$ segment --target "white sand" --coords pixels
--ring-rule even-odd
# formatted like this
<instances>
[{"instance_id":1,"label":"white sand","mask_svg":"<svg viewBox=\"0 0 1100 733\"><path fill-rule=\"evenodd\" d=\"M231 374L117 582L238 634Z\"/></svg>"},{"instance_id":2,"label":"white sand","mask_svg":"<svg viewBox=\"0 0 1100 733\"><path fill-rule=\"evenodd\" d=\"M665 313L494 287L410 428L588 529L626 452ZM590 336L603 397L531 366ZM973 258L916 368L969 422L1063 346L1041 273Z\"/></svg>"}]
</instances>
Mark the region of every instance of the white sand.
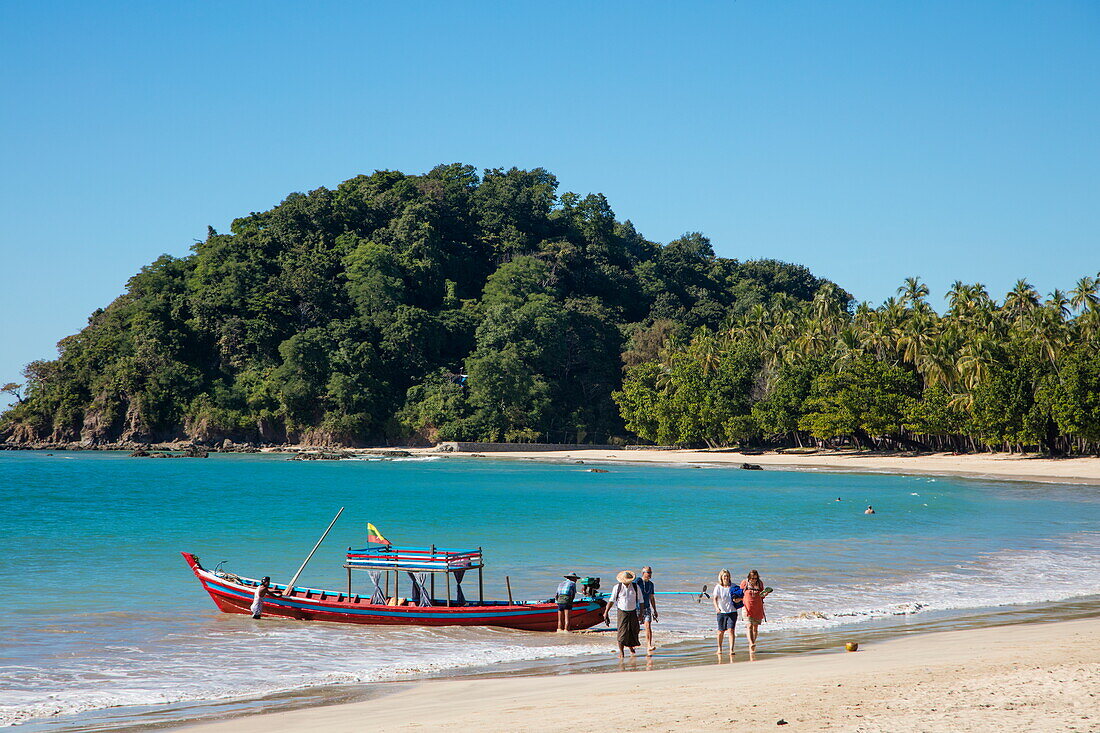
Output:
<instances>
[{"instance_id":1,"label":"white sand","mask_svg":"<svg viewBox=\"0 0 1100 733\"><path fill-rule=\"evenodd\" d=\"M1066 483L1100 484L1100 457L1050 458L1028 455L1002 453L957 455L946 453L911 455L891 453L843 451L822 451L802 454L769 452L759 455L747 455L730 451L683 450L588 450L562 451L515 451L484 453L486 457L528 460L582 460L595 466L607 461L649 463L702 464L727 464L738 466L742 463L758 464L764 468L817 469L821 470L965 476ZM455 457L470 457L470 453L443 453L421 449L417 453Z\"/></svg>"},{"instance_id":2,"label":"white sand","mask_svg":"<svg viewBox=\"0 0 1100 733\"><path fill-rule=\"evenodd\" d=\"M626 672L527 678L425 681L411 688L370 701L253 716L190 727L196 733L344 732L406 730L557 731L598 729L672 731L716 730L853 731L1012 731L1100 731L1100 618L934 633L867 645L855 653L836 652L647 672L643 660Z\"/></svg>"}]
</instances>

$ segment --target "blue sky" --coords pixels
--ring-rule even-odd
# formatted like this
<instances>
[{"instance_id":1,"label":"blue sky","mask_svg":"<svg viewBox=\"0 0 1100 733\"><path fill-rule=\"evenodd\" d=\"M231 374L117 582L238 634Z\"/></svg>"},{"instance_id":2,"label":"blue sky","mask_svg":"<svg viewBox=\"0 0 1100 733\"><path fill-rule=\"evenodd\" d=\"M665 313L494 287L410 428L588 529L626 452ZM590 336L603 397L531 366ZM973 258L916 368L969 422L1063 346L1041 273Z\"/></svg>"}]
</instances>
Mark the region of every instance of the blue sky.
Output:
<instances>
[{"instance_id":1,"label":"blue sky","mask_svg":"<svg viewBox=\"0 0 1100 733\"><path fill-rule=\"evenodd\" d=\"M1026 276L1044 293L1100 271L1100 2L799 2L731 0L715 3L212 3L8 2L0 6L0 309L0 382L17 378L24 362L55 355L54 344L121 292L128 277L162 253L185 255L210 224L223 230L234 217L273 206L288 193L326 186L381 167L421 173L438 163L460 161L483 167L547 167L567 190L605 192L617 214L659 242L696 229L709 235L721 256L798 261L873 303L890 296L906 275L922 275L938 301L952 280L981 281L998 294Z\"/></svg>"}]
</instances>

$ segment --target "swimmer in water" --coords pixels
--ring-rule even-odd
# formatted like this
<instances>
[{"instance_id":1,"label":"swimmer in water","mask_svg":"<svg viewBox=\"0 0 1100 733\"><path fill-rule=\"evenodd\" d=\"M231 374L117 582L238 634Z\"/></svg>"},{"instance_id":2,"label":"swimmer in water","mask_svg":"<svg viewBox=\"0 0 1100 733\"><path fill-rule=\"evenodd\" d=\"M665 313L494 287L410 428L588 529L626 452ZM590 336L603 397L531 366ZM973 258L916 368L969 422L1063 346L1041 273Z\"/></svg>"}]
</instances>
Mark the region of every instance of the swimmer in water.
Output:
<instances>
[{"instance_id":1,"label":"swimmer in water","mask_svg":"<svg viewBox=\"0 0 1100 733\"><path fill-rule=\"evenodd\" d=\"M868 515L872 515L876 513L872 506L868 504L868 506L864 512L864 514Z\"/></svg>"}]
</instances>

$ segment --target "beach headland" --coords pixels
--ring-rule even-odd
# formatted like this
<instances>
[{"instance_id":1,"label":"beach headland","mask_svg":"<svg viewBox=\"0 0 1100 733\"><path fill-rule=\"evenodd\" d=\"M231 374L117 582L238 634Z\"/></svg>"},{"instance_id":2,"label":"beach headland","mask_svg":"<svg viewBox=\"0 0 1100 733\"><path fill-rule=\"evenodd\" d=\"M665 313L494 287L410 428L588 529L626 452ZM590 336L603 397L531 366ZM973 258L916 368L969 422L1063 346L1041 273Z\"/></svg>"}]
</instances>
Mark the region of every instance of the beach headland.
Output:
<instances>
[{"instance_id":1,"label":"beach headland","mask_svg":"<svg viewBox=\"0 0 1100 733\"><path fill-rule=\"evenodd\" d=\"M623 672L542 677L427 681L369 701L257 715L186 727L194 733L265 733L270 730L291 731L429 730L439 729L499 731L602 727L683 731L729 729L747 731L774 730L783 720L791 731L1094 731L1100 728L1100 617L1080 620L938 632L860 646L856 653L837 651L749 662L647 671L644 659L626 663Z\"/></svg>"}]
</instances>

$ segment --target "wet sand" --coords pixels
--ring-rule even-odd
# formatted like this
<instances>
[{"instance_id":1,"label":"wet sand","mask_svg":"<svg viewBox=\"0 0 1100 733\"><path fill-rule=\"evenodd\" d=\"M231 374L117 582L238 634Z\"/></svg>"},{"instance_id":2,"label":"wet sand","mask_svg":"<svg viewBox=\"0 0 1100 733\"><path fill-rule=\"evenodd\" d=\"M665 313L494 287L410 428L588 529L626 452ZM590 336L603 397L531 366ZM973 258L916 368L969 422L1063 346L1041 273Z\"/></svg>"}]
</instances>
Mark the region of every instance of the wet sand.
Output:
<instances>
[{"instance_id":1,"label":"wet sand","mask_svg":"<svg viewBox=\"0 0 1100 733\"><path fill-rule=\"evenodd\" d=\"M493 731L561 729L565 726L660 730L774 730L781 719L790 725L783 730L824 731L922 731L1057 730L1084 731L1100 729L1100 617L1081 620L939 632L867 644L854 653L840 651L769 659L752 662L647 671L644 659L625 663L623 672L595 675L427 681L371 701L259 715L187 727L197 733L265 733L270 730L295 731L425 730L442 726Z\"/></svg>"}]
</instances>

